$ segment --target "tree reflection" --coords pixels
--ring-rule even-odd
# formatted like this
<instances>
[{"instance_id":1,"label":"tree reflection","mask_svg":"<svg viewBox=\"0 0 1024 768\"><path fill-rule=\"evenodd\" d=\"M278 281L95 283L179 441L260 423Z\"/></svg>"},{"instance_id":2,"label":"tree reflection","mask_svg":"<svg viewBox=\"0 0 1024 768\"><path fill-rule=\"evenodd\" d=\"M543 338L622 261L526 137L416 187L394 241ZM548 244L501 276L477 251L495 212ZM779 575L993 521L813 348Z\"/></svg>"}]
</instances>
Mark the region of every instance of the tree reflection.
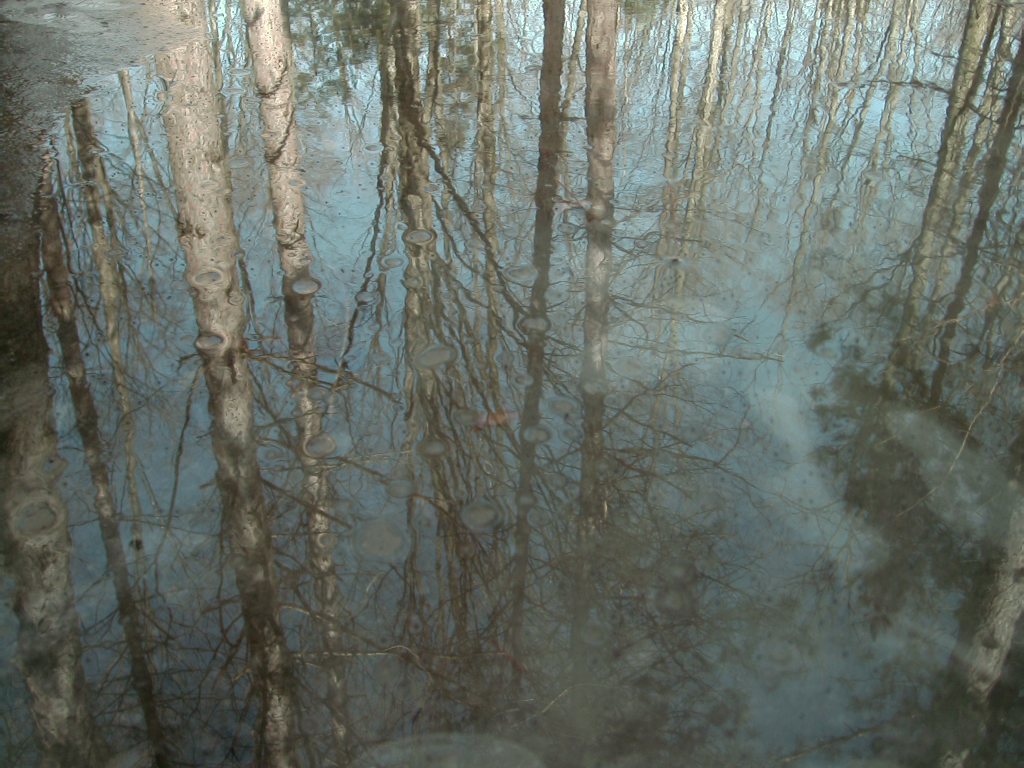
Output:
<instances>
[{"instance_id":1,"label":"tree reflection","mask_svg":"<svg viewBox=\"0 0 1024 768\"><path fill-rule=\"evenodd\" d=\"M511 609L509 620L509 649L514 659L525 658L524 630L532 536L531 511L537 506L540 478L538 467L538 451L549 428L541 422L541 402L545 380L547 335L550 324L547 295L550 283L559 164L559 155L564 145L564 133L561 126L560 113L565 8L560 2L544 2L544 28L539 98L540 135L538 139L537 180L534 196L536 211L534 226L532 264L536 274L530 289L528 311L520 326L526 330L526 371L529 381L524 398L519 434L519 475L515 498L515 522ZM525 669L520 662L516 667L517 677L521 680Z\"/></svg>"},{"instance_id":2,"label":"tree reflection","mask_svg":"<svg viewBox=\"0 0 1024 768\"><path fill-rule=\"evenodd\" d=\"M25 680L41 766L99 765L110 753L97 727L87 693L82 657L83 648L71 572L72 551L68 512L58 488L63 463L58 454L47 365L48 350L42 323L42 313L33 276L36 253L28 247L9 263L8 287L18 286L21 290L2 292L9 327L21 336L16 340L3 334L3 389L5 402L13 408L4 419L2 468L4 523L1 541L5 563L15 582L14 610L18 621L18 667ZM46 156L35 201L42 254L59 263L63 249L61 226L55 198L53 157ZM61 295L67 292L66 282L52 285Z\"/></svg>"},{"instance_id":3,"label":"tree reflection","mask_svg":"<svg viewBox=\"0 0 1024 768\"><path fill-rule=\"evenodd\" d=\"M933 304L927 294L927 285L934 284L936 293L943 281L931 271L935 263L942 265L944 253L936 252L941 242L942 221L957 205L952 198L955 188L956 173L969 138L968 132L973 118L970 108L981 85L999 11L999 4L986 0L971 0L966 11L966 22L948 102L937 163L920 232L909 254L910 280L910 300L905 303L903 322L904 326L896 352L896 363L913 371L920 365L914 354L925 342L914 329L919 325L928 325ZM923 313L924 317L916 318L914 313ZM942 266L941 275L948 271Z\"/></svg>"},{"instance_id":4,"label":"tree reflection","mask_svg":"<svg viewBox=\"0 0 1024 768\"><path fill-rule=\"evenodd\" d=\"M989 696L1003 672L1014 638L1015 630L1024 611L1024 590L1017 576L1024 565L1024 511L1015 498L1007 505L996 502L991 513L994 519L990 521L996 540L1004 543L1005 553L994 552L992 574L976 585L976 592L981 597L978 608L964 611L958 645L954 655L954 668L959 672L953 700L961 704L950 707L958 714L961 721L953 736L943 740L946 752L940 760L944 766L964 765L971 749L981 740L988 717ZM933 403L941 402L944 378L949 368L952 342L957 333L980 260L980 248L989 224L993 206L1005 172L1011 139L1024 99L1024 34L1024 29L1013 61L1004 104L982 173L978 210L968 236L960 274L947 307L939 342L938 363L932 380L931 397ZM965 679L967 695L965 702L958 682L961 675ZM1000 491L993 488L998 499Z\"/></svg>"},{"instance_id":5,"label":"tree reflection","mask_svg":"<svg viewBox=\"0 0 1024 768\"><path fill-rule=\"evenodd\" d=\"M984 263L982 243L992 237L991 219L1012 151L1007 124L1018 119L1021 95L1021 46L1010 63L996 31L1008 21L994 5L973 2L968 8L934 173L920 231L907 254L911 276L881 389L875 394L874 414L861 417L847 494L891 539L914 541L921 553L913 565L897 549L867 577L862 596L874 610L873 631L887 627L911 594L928 601L933 587L921 579L921 572L964 597L949 665L918 733L919 744L930 744L924 758L930 764L953 765L981 764L974 756L1005 715L992 709L990 693L1005 672L1023 601L1005 575L1019 561L1019 503L1012 475L985 454L999 450L999 429L987 422L993 405L1007 397L1006 367L1019 343L1019 332L1008 328L996 357L978 355L1003 307L999 297L1002 268L993 263L982 288L976 284ZM986 464L986 470L975 469L986 489L971 506L965 506L963 488L950 494L959 506L950 514L948 476L969 475L976 461ZM965 195L977 185L977 205L962 237L960 227ZM909 403L926 401L933 410L929 416L905 410L898 397L906 391ZM948 387L969 371L979 371L980 387ZM977 111L999 112L990 125L973 124ZM844 387L864 386L845 377L854 375L852 366L839 377ZM951 283L945 278L959 260L959 277ZM993 82L1005 78L1006 88L993 90Z\"/></svg>"},{"instance_id":6,"label":"tree reflection","mask_svg":"<svg viewBox=\"0 0 1024 768\"><path fill-rule=\"evenodd\" d=\"M280 262L283 274L282 287L293 381L292 390L296 411L298 456L303 469L302 498L307 514L307 542L309 563L313 576L314 607L321 635L319 668L326 674L326 697L334 753L340 762L347 749L347 708L343 662L345 647L342 637L345 616L344 603L333 560L337 535L333 530L330 508L333 495L325 462L338 444L324 428L322 399L318 372L313 299L321 284L310 275L313 258L307 239L307 220L293 79L294 61L288 16L282 3L246 0L243 5L264 129L264 153L269 169L270 195Z\"/></svg>"},{"instance_id":7,"label":"tree reflection","mask_svg":"<svg viewBox=\"0 0 1024 768\"><path fill-rule=\"evenodd\" d=\"M167 742L158 712L153 677L146 651L146 633L132 585L119 527L120 519L101 436L99 414L90 388L77 325L76 308L70 283L70 273L59 229L52 228L45 233L46 245L43 250L43 260L50 292L50 305L57 317L57 332L75 414L76 424L95 491L95 501L107 564L113 576L118 610L130 661L132 682L143 714L154 762L158 766L168 766L170 758ZM106 186L87 102L78 102L72 110L79 155L86 176L92 182L87 199L90 226L94 234L94 256L104 265L99 268L105 296L119 295L115 285L108 243L103 228L100 195ZM124 404L126 399L117 335L107 339L117 351L112 357ZM59 222L55 204L50 201L47 222ZM109 304L106 308L110 326L116 323L117 313ZM52 192L46 198L53 200Z\"/></svg>"},{"instance_id":8,"label":"tree reflection","mask_svg":"<svg viewBox=\"0 0 1024 768\"><path fill-rule=\"evenodd\" d=\"M238 276L239 240L230 205L230 186L211 56L207 41L200 40L174 53L161 55L158 62L160 74L168 84L164 122L178 205L178 229L187 264L186 277L191 288L199 333L195 344L202 358L213 430L212 441L222 506L222 524L237 584L250 659L252 680L261 700L257 753L260 764L279 766L294 765L296 730L292 661L280 620L270 527L256 451L253 406L253 385L247 357L244 301Z\"/></svg>"},{"instance_id":9,"label":"tree reflection","mask_svg":"<svg viewBox=\"0 0 1024 768\"><path fill-rule=\"evenodd\" d=\"M117 753L143 739L118 723L133 706L157 762L341 765L440 743L398 739L446 732L521 742L550 766L715 764L1006 764L1019 639L1019 451L1021 9L999 3L721 2L317 2L223 1L184 9L211 37L120 75L118 92L74 104L53 167L70 171L38 196L50 293L25 356L36 389L11 432L15 495L54 509L53 574L37 574L18 531L7 530L15 583L27 595L49 583L71 655L47 648L60 681L26 669L36 718L56 707L39 692L59 681L72 708L64 726L90 749ZM72 572L110 569L111 596ZM42 468L59 451L70 462L61 487ZM123 637L99 620L69 621L75 610L119 617ZM52 404L45 381L46 333L55 352ZM44 621L18 605L24 632ZM64 749L41 730L40 751ZM191 408L205 381L208 411ZM87 716L87 694L107 707ZM93 656L121 676L89 668ZM10 520L25 512L5 498Z\"/></svg>"},{"instance_id":10,"label":"tree reflection","mask_svg":"<svg viewBox=\"0 0 1024 768\"><path fill-rule=\"evenodd\" d=\"M586 690L598 679L600 667L584 640L586 630L602 620L595 584L597 538L609 519L606 480L602 465L605 459L605 399L608 385L606 367L614 211L614 158L617 105L617 0L592 0L587 5L586 66L586 110L588 154L586 217L587 239L584 284L583 350L580 378L583 430L580 457L579 509L576 522L579 545L574 580L571 634L571 707L577 711L569 721L580 730L574 734L581 748L598 738L603 729L599 704L605 699L600 694L593 699L594 706L588 706Z\"/></svg>"}]
</instances>

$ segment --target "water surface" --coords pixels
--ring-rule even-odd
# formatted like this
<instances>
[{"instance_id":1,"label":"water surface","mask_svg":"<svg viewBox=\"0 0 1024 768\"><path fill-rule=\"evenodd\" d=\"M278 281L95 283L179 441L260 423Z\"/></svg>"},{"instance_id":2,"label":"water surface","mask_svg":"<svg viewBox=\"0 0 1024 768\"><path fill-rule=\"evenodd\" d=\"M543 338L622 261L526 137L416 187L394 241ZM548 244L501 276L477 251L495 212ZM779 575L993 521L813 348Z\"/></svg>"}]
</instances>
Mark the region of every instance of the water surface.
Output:
<instances>
[{"instance_id":1,"label":"water surface","mask_svg":"<svg viewBox=\"0 0 1024 768\"><path fill-rule=\"evenodd\" d=\"M287 2L215 0L174 9L182 38L100 70L49 120L37 109L2 140L16 174L2 289L4 553L0 751L9 765L602 767L669 766L1019 766L1024 760L1024 508L1021 437L1024 11L991 1L522 0ZM110 4L24 5L12 22L50 36L71 11L103 20Z\"/></svg>"}]
</instances>

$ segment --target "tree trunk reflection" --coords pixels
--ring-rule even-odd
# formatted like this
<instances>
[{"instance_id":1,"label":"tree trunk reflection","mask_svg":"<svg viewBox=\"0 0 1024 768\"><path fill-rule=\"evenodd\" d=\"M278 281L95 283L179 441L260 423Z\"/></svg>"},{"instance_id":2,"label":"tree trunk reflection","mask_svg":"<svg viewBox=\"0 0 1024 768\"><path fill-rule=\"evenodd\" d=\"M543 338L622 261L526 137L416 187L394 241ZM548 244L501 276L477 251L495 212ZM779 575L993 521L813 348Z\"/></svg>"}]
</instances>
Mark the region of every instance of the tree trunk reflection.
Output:
<instances>
[{"instance_id":1,"label":"tree trunk reflection","mask_svg":"<svg viewBox=\"0 0 1024 768\"><path fill-rule=\"evenodd\" d=\"M942 288L940 277L933 268L936 261L944 262L946 255L940 234L946 228L942 225L954 208L953 194L958 171L962 168L963 152L969 139L968 130L973 118L971 107L981 85L1000 5L990 0L970 0L966 15L966 24L958 53L956 68L951 86L937 162L919 233L906 254L906 263L910 277L900 333L893 354L893 365L906 370L913 380L921 376L921 351L935 304L929 296L929 284L937 293Z\"/></svg>"},{"instance_id":2,"label":"tree trunk reflection","mask_svg":"<svg viewBox=\"0 0 1024 768\"><path fill-rule=\"evenodd\" d=\"M230 206L230 185L224 139L220 129L220 105L214 79L214 65L208 44L199 40L175 52L158 57L158 71L167 84L164 120L178 205L178 225L199 332L197 346L202 356L213 429L213 446L222 505L223 529L232 556L250 656L251 676L262 705L257 733L260 764L281 768L295 764L296 716L291 657L280 622L270 526L256 454L252 398L252 379L247 360L244 301L238 274L239 241Z\"/></svg>"},{"instance_id":3,"label":"tree trunk reflection","mask_svg":"<svg viewBox=\"0 0 1024 768\"><path fill-rule=\"evenodd\" d=\"M68 526L68 512L57 487L64 464L58 453L48 369L48 353L34 273L38 254L32 246L9 256L0 303L6 319L0 352L0 384L6 409L0 432L0 476L4 520L0 543L14 582L14 611L18 620L17 665L25 680L41 765L45 768L74 768L101 764L109 753L97 729L86 693L80 624L71 577L72 544ZM61 225L54 193L52 158L47 155L36 194L36 216L42 252L62 249Z\"/></svg>"},{"instance_id":4,"label":"tree trunk reflection","mask_svg":"<svg viewBox=\"0 0 1024 768\"><path fill-rule=\"evenodd\" d=\"M308 547L321 635L322 668L326 678L326 697L335 757L340 762L346 753L348 732L342 640L344 606L334 560L336 538L327 509L332 495L322 452L306 448L330 438L323 433L323 409L312 397L318 385L318 375L313 298L320 286L311 276L313 257L307 241L306 208L293 80L294 58L286 5L275 0L243 0L242 4L254 66L254 75L263 125L264 154L269 170L269 185L279 257L283 273L282 285L290 356L295 380L292 389L297 415L299 457L303 470L302 498L308 518Z\"/></svg>"},{"instance_id":5,"label":"tree trunk reflection","mask_svg":"<svg viewBox=\"0 0 1024 768\"><path fill-rule=\"evenodd\" d=\"M571 679L578 702L576 720L583 740L594 738L598 726L597 703L586 702L586 690L596 673L592 649L587 648L584 637L588 626L602 621L595 581L598 537L609 519L606 482L604 432L604 414L607 385L606 363L614 217L614 153L617 134L617 84L618 0L591 0L587 1L586 71L586 119L588 150L587 244L584 283L583 350L579 385L583 408L583 433L580 454L580 480L576 562L571 612Z\"/></svg>"},{"instance_id":6,"label":"tree trunk reflection","mask_svg":"<svg viewBox=\"0 0 1024 768\"><path fill-rule=\"evenodd\" d=\"M965 765L970 749L982 740L988 718L989 696L1000 677L1014 641L1016 629L1024 612L1024 584L1020 577L1024 564L1024 509L1014 482L1010 487L1008 508L1002 514L1005 518L990 523L1000 531L996 537L1004 551L995 553L996 563L987 584L980 585L983 597L976 610L965 610L968 621L964 622L954 658L955 680L950 707L958 716L958 728L950 730L941 764L945 768ZM937 405L941 397L952 346L980 258L982 241L989 224L993 206L1005 172L1011 141L1024 99L1024 36L1022 32L1014 61L1002 111L983 172L977 214L968 238L960 275L946 312L939 341L939 362L932 381L931 400ZM966 697L960 692L961 676L966 684Z\"/></svg>"},{"instance_id":7,"label":"tree trunk reflection","mask_svg":"<svg viewBox=\"0 0 1024 768\"><path fill-rule=\"evenodd\" d=\"M564 141L560 112L563 39L565 30L565 8L561 0L547 0L544 4L544 30L539 101L540 131L538 142L537 179L534 194L535 214L532 261L537 273L531 288L526 320L521 324L527 330L526 368L530 383L524 398L519 440L519 476L516 495L516 524L514 538L513 589L509 644L513 656L518 659L524 658L523 630L530 551L531 526L530 513L537 501L538 485L537 461L538 441L530 436L529 430L535 430L540 423L540 403L544 384L547 331L549 326L547 300L553 241L556 195L558 188L559 153Z\"/></svg>"},{"instance_id":8,"label":"tree trunk reflection","mask_svg":"<svg viewBox=\"0 0 1024 768\"><path fill-rule=\"evenodd\" d=\"M52 305L57 321L57 335L61 349L64 371L68 381L76 424L95 491L95 503L107 564L113 579L118 612L124 633L130 665L131 678L142 712L155 764L162 767L170 764L171 756L157 708L156 691L147 651L146 633L133 588L120 531L121 516L116 506L108 464L100 431L100 418L89 384L78 328L70 271L52 193L41 197L47 209L44 220L49 225L44 229L43 258ZM79 148L80 158L89 163L89 154L95 151L94 142L85 141ZM80 105L75 108L76 120L81 121L89 114ZM88 134L89 127L77 124L79 139ZM98 213L98 207L91 207L91 213Z\"/></svg>"},{"instance_id":9,"label":"tree trunk reflection","mask_svg":"<svg viewBox=\"0 0 1024 768\"><path fill-rule=\"evenodd\" d=\"M594 528L607 518L607 507L598 463L603 453L604 403L606 388L606 362L610 279L612 267L612 241L614 214L614 153L616 138L616 59L618 3L614 0L592 0L587 4L588 22L587 32L586 103L588 149L588 193L583 360L580 384L584 410L584 428L580 496L582 523L585 528Z\"/></svg>"}]
</instances>

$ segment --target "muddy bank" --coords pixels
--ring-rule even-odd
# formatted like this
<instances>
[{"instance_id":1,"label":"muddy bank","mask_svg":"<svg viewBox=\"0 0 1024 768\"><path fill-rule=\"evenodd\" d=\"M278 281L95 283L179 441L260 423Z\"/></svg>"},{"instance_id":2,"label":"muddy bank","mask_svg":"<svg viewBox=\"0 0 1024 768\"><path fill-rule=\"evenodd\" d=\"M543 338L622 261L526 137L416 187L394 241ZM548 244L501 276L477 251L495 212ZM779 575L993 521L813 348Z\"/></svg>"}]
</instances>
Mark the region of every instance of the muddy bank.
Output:
<instances>
[{"instance_id":1,"label":"muddy bank","mask_svg":"<svg viewBox=\"0 0 1024 768\"><path fill-rule=\"evenodd\" d=\"M137 64L158 51L184 44L197 32L178 19L172 3L154 1L144 3L97 0L87 3L30 2L0 3L0 165L4 177L0 189L0 309L5 319L0 325L0 399L7 403L18 402L15 373L26 357L25 345L36 337L32 329L39 324L34 312L18 311L33 303L26 300L36 291L36 244L32 226L33 192L38 181L42 148L53 124L61 119L69 104L98 87L101 81L125 67Z\"/></svg>"},{"instance_id":2,"label":"muddy bank","mask_svg":"<svg viewBox=\"0 0 1024 768\"><path fill-rule=\"evenodd\" d=\"M185 44L196 32L178 19L172 3L154 0L142 3L97 0L87 3L60 3L32 1L0 4L0 149L6 181L0 192L0 214L5 225L22 218L30 207L31 187L38 163L34 152L42 135L74 99L95 88L100 79L125 67L140 63L159 50ZM29 187L23 183L28 172Z\"/></svg>"}]
</instances>

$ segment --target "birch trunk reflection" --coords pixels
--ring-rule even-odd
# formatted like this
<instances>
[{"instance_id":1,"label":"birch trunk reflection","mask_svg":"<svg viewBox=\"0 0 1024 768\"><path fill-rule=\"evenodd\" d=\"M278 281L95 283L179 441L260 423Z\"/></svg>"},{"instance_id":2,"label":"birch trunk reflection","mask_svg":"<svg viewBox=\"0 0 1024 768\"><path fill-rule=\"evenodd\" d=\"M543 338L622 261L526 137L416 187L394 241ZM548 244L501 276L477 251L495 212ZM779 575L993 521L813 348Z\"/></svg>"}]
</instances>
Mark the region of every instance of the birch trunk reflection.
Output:
<instances>
[{"instance_id":1,"label":"birch trunk reflection","mask_svg":"<svg viewBox=\"0 0 1024 768\"><path fill-rule=\"evenodd\" d=\"M286 8L279 0L243 0L242 4L253 62L255 85L260 101L260 113L264 129L264 155L268 164L270 188L279 253L286 279L293 281L302 278L312 259L306 236L306 214L293 81L294 58Z\"/></svg>"},{"instance_id":2,"label":"birch trunk reflection","mask_svg":"<svg viewBox=\"0 0 1024 768\"><path fill-rule=\"evenodd\" d=\"M310 397L318 382L313 297L320 285L310 275L313 258L307 239L307 221L293 80L294 58L287 9L279 0L242 0L263 127L264 154L269 170L269 185L279 257L283 273L283 289L290 358L296 381L291 389L296 403L299 455L303 471L302 497L308 518L308 548L321 636L322 662L335 759L344 760L348 730L341 634L344 606L334 564L334 542L328 510L330 490L322 457L314 457L305 448L323 432L323 409Z\"/></svg>"},{"instance_id":3,"label":"birch trunk reflection","mask_svg":"<svg viewBox=\"0 0 1024 768\"><path fill-rule=\"evenodd\" d=\"M607 518L607 509L598 463L603 453L604 403L606 387L606 361L614 204L614 153L616 138L617 95L616 90L617 0L591 0L587 3L586 116L588 148L588 193L583 360L580 385L584 409L584 429L580 494L582 525L591 530Z\"/></svg>"},{"instance_id":4,"label":"birch trunk reflection","mask_svg":"<svg viewBox=\"0 0 1024 768\"><path fill-rule=\"evenodd\" d=\"M655 253L660 263L671 257L679 259L683 236L675 223L679 212L679 183L676 179L679 150L680 121L683 104L682 88L686 78L687 62L683 55L689 40L689 0L676 0L675 21L671 58L669 97L669 115L664 153L663 171L666 180L662 192L662 208L659 214L659 237Z\"/></svg>"},{"instance_id":5,"label":"birch trunk reflection","mask_svg":"<svg viewBox=\"0 0 1024 768\"><path fill-rule=\"evenodd\" d=\"M141 571L144 561L142 529L142 508L137 479L139 470L135 447L135 418L122 347L121 326L133 327L122 315L127 291L119 262L125 248L117 240L112 193L101 154L102 148L96 134L89 102L84 99L72 105L72 118L79 162L84 180L87 215L93 237L93 258L99 277L104 320L105 341L111 360L124 440L127 491L132 515L132 547L137 570Z\"/></svg>"},{"instance_id":6,"label":"birch trunk reflection","mask_svg":"<svg viewBox=\"0 0 1024 768\"><path fill-rule=\"evenodd\" d=\"M246 320L238 269L239 239L232 215L225 143L220 127L220 101L215 85L214 63L207 41L198 41L157 59L158 72L167 84L163 116L178 204L179 239L186 258L186 277L193 291L193 302L200 334L196 343L202 355L213 428L213 449L222 504L223 528L233 561L250 657L250 674L262 704L257 734L258 763L273 767L294 766L295 722L292 663L280 621L270 528L256 453L251 379L244 336ZM191 6L198 21L205 15Z\"/></svg>"},{"instance_id":7,"label":"birch trunk reflection","mask_svg":"<svg viewBox=\"0 0 1024 768\"><path fill-rule=\"evenodd\" d=\"M1003 529L997 539L1003 545L990 582L983 587L984 597L973 626L968 626L958 645L955 662L958 673L952 694L952 708L958 715L959 727L949 731L956 741L948 745L941 761L942 768L958 768L966 763L970 749L982 740L986 726L989 696L1000 677L1014 641L1015 631L1024 612L1024 583L1020 577L1024 569L1024 510L1016 483L1011 483L1008 492L1011 498L1006 520L992 522ZM1007 89L1006 98L982 177L978 211L967 242L961 272L945 315L939 342L939 363L932 381L931 398L933 405L939 405L952 346L981 255L981 246L1006 167L1011 142L1024 99L1024 36L1022 32ZM966 698L960 693L961 676L966 684Z\"/></svg>"},{"instance_id":8,"label":"birch trunk reflection","mask_svg":"<svg viewBox=\"0 0 1024 768\"><path fill-rule=\"evenodd\" d=\"M999 194L1010 153L1010 149L1024 97L1024 36L1019 42L1006 92L1002 111L996 123L996 132L984 166L978 198L978 210L967 239L960 275L953 289L953 295L940 326L938 360L930 387L930 403L937 404L941 400L945 377L949 368L952 343L960 328L960 317L965 308L981 256L982 241L986 233L996 200Z\"/></svg>"},{"instance_id":9,"label":"birch trunk reflection","mask_svg":"<svg viewBox=\"0 0 1024 768\"><path fill-rule=\"evenodd\" d=\"M1006 79L1003 63L1011 62L1014 57L1013 46L1017 42L1019 13L1002 8L994 19L987 44L992 62L982 83L978 85L979 97L973 109L978 118L971 132L969 148L963 158L956 189L952 196L952 208L947 214L943 234L948 237L952 228L968 217L974 205L974 195L979 173L983 165L979 160L992 143L997 126L997 119L1004 103ZM945 276L949 271L944 269L939 273ZM981 80L982 74L976 76Z\"/></svg>"},{"instance_id":10,"label":"birch trunk reflection","mask_svg":"<svg viewBox=\"0 0 1024 768\"><path fill-rule=\"evenodd\" d=\"M931 314L930 302L927 297L929 284L937 279L933 269L935 258L944 258L945 241L938 238L947 231L943 224L954 208L954 187L958 172L962 167L962 153L969 138L968 129L974 117L971 108L982 81L999 7L993 0L970 0L966 13L966 22L949 97L936 165L919 233L905 256L910 279L899 336L892 357L893 366L906 369L913 379L920 376L920 352L923 342L922 334ZM889 376L891 382L894 375L890 369Z\"/></svg>"},{"instance_id":11,"label":"birch trunk reflection","mask_svg":"<svg viewBox=\"0 0 1024 768\"><path fill-rule=\"evenodd\" d=\"M57 207L51 189L49 195L40 194L42 251L52 309L55 315L64 371L68 382L76 425L95 492L95 505L107 563L114 585L118 613L124 634L132 682L143 717L155 764L162 768L170 764L171 754L158 712L155 686L148 656L144 624L133 588L120 532L120 514L117 510L100 428L100 418L90 388L77 325L74 297Z\"/></svg>"},{"instance_id":12,"label":"birch trunk reflection","mask_svg":"<svg viewBox=\"0 0 1024 768\"><path fill-rule=\"evenodd\" d=\"M4 524L0 536L5 562L14 581L14 611L18 619L17 665L24 677L42 768L76 768L101 764L109 752L99 735L86 698L80 626L71 578L71 545L67 509L57 490L63 463L58 454L48 370L48 353L34 272L35 249L27 246L23 252L9 255L0 302L5 318L0 359L0 381L6 412L0 423L0 476ZM61 229L53 194L52 157L46 157L36 199L36 216L43 248L60 247Z\"/></svg>"},{"instance_id":13,"label":"birch trunk reflection","mask_svg":"<svg viewBox=\"0 0 1024 768\"><path fill-rule=\"evenodd\" d=\"M721 75L726 68L727 54L726 45L736 14L734 0L725 0L715 5L711 25L711 33L700 101L696 111L695 129L688 148L689 170L681 223L675 226L676 211L669 214L681 250L679 262L669 262L663 291L670 295L663 297L671 301L680 302L686 279L686 262L682 260L693 243L703 242L707 204L706 197L717 152L718 134L714 129L727 102L726 91L731 84L721 84ZM688 35L688 15L680 7L677 22L685 26L676 34ZM672 136L666 146L666 168L671 153L675 151ZM681 77L682 73L676 72L673 77ZM673 189L673 198L678 193Z\"/></svg>"},{"instance_id":14,"label":"birch trunk reflection","mask_svg":"<svg viewBox=\"0 0 1024 768\"><path fill-rule=\"evenodd\" d=\"M477 29L476 50L478 85L477 92L477 134L475 163L477 170L476 186L479 190L483 205L482 223L486 260L483 277L484 289L487 296L487 346L482 363L492 399L496 402L500 401L499 378L495 361L503 325L496 288L499 282L498 262L495 256L498 247L499 217L495 191L497 181L496 126L494 98L495 74L495 59L492 38L493 13L490 0L484 0L477 3L476 14Z\"/></svg>"},{"instance_id":15,"label":"birch trunk reflection","mask_svg":"<svg viewBox=\"0 0 1024 768\"><path fill-rule=\"evenodd\" d=\"M408 261L404 276L406 286L404 328L406 360L411 361L433 343L443 343L443 302L438 299L440 280L434 219L434 200L428 187L430 160L426 142L427 122L420 93L420 72L418 58L421 46L421 19L418 4L412 0L401 0L393 5L394 92L397 119L400 202L406 225L405 248ZM469 533L461 528L458 518L458 492L453 484L464 479L454 472L447 478L440 461L430 461L439 539L443 552L438 553L436 588L440 617L431 628L435 633L446 633L449 626L454 630L456 651L465 649L470 641L468 594L469 569L465 567L465 556L473 550ZM427 439L438 439L442 434L440 376L432 368L409 373L405 389L410 406L408 432L416 435L422 422ZM421 238L410 237L410 233L423 233Z\"/></svg>"},{"instance_id":16,"label":"birch trunk reflection","mask_svg":"<svg viewBox=\"0 0 1024 768\"><path fill-rule=\"evenodd\" d=\"M865 224L874 203L879 194L879 189L868 181L878 172L882 161L884 145L892 140L894 118L904 90L895 84L906 80L906 64L901 50L913 30L916 0L900 0L892 15L886 34L886 40L879 62L879 72L884 66L884 79L880 82L890 84L886 89L881 114L869 154L866 168L860 178L860 193L858 197L857 219L853 228L857 231L865 231ZM877 85L873 80L865 92L864 101L865 106L874 100ZM847 164L855 154L852 148L847 154ZM865 123L859 121L857 133L859 135Z\"/></svg>"},{"instance_id":17,"label":"birch trunk reflection","mask_svg":"<svg viewBox=\"0 0 1024 768\"><path fill-rule=\"evenodd\" d=\"M576 699L571 722L582 744L597 745L602 727L599 698L586 692L600 673L596 649L587 646L585 638L588 628L601 623L602 606L596 584L599 535L608 521L606 473L601 471L604 458L604 412L607 387L606 360L614 210L614 153L616 140L618 11L618 0L587 0L585 106L588 153L587 246L585 260L582 364L579 383L583 414L579 500L576 528L577 545L573 564L570 612L570 681Z\"/></svg>"},{"instance_id":18,"label":"birch trunk reflection","mask_svg":"<svg viewBox=\"0 0 1024 768\"><path fill-rule=\"evenodd\" d=\"M144 160L144 143L147 139L140 118L136 112L130 74L127 70L121 70L118 75L127 116L127 127L134 163L134 183L143 222L146 224L143 228L145 247L146 280L150 291L155 293L154 256L154 247L151 230L149 226L149 209L147 201L147 192L148 184L146 180Z\"/></svg>"}]
</instances>

